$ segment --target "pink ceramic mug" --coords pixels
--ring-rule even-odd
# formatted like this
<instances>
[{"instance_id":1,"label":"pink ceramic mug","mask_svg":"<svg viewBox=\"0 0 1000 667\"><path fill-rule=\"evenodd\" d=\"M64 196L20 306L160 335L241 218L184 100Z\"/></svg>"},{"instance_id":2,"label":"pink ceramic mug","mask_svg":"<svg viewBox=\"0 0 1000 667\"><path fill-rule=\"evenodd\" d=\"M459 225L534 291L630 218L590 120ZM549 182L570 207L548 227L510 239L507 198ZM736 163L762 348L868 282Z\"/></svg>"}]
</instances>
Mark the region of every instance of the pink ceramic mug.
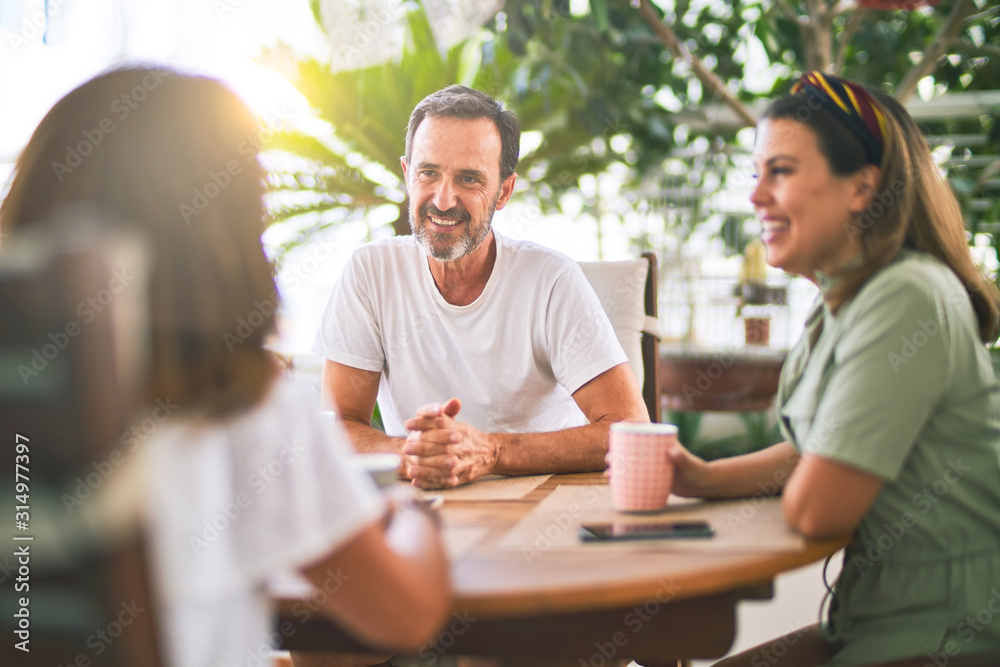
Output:
<instances>
[{"instance_id":1,"label":"pink ceramic mug","mask_svg":"<svg viewBox=\"0 0 1000 667\"><path fill-rule=\"evenodd\" d=\"M608 463L612 501L616 510L630 512L656 511L665 508L669 496L673 475L673 466L667 455L668 448L677 440L677 426L669 424L657 424L630 422L619 422L612 424L610 431Z\"/></svg>"}]
</instances>

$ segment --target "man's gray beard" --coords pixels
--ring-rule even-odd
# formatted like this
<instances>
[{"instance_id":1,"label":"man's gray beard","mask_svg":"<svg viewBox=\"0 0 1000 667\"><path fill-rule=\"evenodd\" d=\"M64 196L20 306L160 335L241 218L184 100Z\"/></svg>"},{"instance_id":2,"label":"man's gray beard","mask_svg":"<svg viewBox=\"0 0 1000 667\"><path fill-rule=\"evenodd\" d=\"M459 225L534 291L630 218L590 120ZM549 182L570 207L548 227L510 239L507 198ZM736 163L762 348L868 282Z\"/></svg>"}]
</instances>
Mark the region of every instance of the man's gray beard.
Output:
<instances>
[{"instance_id":1,"label":"man's gray beard","mask_svg":"<svg viewBox=\"0 0 1000 667\"><path fill-rule=\"evenodd\" d=\"M414 234L418 243L427 256L442 261L453 261L468 255L480 245L490 230L489 224L484 227L484 232L476 239L466 233L458 242L447 246L436 246L430 243L430 237L436 233L428 231L425 227L418 228Z\"/></svg>"},{"instance_id":2,"label":"man's gray beard","mask_svg":"<svg viewBox=\"0 0 1000 667\"><path fill-rule=\"evenodd\" d=\"M435 232L428 232L427 227L418 225L420 213L419 209L415 214L411 207L410 212L410 222L411 230L419 245L427 256L442 261L454 261L469 254L478 248L488 235L492 227L492 220L500 194L499 189L488 211L486 223L477 239L468 234L464 235L457 244L441 248L435 248L430 242L430 236ZM469 230L472 228L470 219Z\"/></svg>"}]
</instances>

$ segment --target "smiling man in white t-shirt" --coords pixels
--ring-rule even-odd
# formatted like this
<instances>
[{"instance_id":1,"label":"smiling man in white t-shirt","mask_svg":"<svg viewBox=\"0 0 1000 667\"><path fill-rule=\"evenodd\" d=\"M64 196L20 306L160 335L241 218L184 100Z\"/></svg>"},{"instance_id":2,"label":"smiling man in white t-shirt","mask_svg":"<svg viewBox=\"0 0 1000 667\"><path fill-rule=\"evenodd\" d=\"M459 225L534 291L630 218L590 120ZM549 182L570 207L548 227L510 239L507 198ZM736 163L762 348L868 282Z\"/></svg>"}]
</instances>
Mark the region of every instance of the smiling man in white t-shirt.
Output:
<instances>
[{"instance_id":1,"label":"smiling man in white t-shirt","mask_svg":"<svg viewBox=\"0 0 1000 667\"><path fill-rule=\"evenodd\" d=\"M372 243L355 252L329 301L313 351L326 359L323 375L323 399L335 406L357 450L403 453L406 473L422 488L453 487L495 472L508 475L603 470L610 423L622 420L648 420L640 389L598 299L575 262L557 252L532 243L504 238L491 228L492 214L506 205L514 190L520 130L516 115L485 94L462 86L452 86L426 97L411 114L402 166L410 202L409 215L413 235ZM370 425L376 399L380 407L385 434Z\"/></svg>"}]
</instances>

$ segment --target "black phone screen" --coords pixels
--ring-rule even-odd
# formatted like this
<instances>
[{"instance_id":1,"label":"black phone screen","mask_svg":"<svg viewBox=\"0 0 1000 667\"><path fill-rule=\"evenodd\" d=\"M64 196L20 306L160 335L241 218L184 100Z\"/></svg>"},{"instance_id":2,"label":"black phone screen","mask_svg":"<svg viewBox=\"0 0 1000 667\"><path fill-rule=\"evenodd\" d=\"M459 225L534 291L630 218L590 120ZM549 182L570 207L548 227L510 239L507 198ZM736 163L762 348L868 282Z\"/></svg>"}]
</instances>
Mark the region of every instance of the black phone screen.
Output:
<instances>
[{"instance_id":1,"label":"black phone screen","mask_svg":"<svg viewBox=\"0 0 1000 667\"><path fill-rule=\"evenodd\" d=\"M640 524L618 523L580 525L579 535L581 540L586 541L632 540L655 539L696 538L706 538L715 535L711 525L703 521L680 521L676 522L662 522L650 524Z\"/></svg>"}]
</instances>

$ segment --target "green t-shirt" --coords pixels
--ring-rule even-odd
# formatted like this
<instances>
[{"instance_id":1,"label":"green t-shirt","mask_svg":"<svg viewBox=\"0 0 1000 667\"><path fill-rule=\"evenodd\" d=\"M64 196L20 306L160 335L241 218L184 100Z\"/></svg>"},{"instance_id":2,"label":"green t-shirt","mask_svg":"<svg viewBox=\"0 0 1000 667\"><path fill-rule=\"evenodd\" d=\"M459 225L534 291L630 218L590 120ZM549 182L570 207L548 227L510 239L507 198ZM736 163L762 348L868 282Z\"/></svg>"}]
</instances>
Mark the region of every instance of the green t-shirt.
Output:
<instances>
[{"instance_id":1,"label":"green t-shirt","mask_svg":"<svg viewBox=\"0 0 1000 667\"><path fill-rule=\"evenodd\" d=\"M779 425L787 439L803 454L821 455L883 477L883 488L862 520L847 551L826 626L832 640L844 644L830 665L868 664L906 656L971 654L1000 648L1000 388L965 288L950 269L926 253L903 250L894 262L872 277L835 316L820 302L807 322L806 332L785 361L778 396Z\"/></svg>"}]
</instances>

